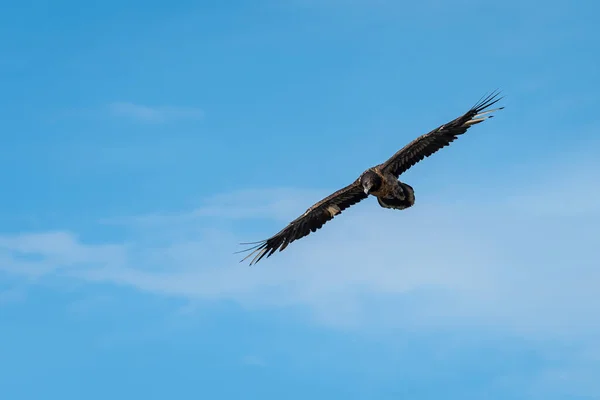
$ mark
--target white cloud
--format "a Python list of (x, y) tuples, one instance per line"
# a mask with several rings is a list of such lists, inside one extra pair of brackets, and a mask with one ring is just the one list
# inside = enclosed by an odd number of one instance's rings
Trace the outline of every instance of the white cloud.
[(93, 246), (82, 244), (77, 237), (68, 232), (45, 232), (36, 233), (0, 236), (0, 271), (10, 272), (34, 278), (69, 268), (87, 268), (99, 265), (123, 265), (127, 249), (122, 245), (97, 245)]
[(287, 222), (303, 204), (307, 208), (311, 204), (328, 195), (327, 191), (319, 190), (304, 190), (292, 188), (269, 188), (267, 189), (244, 189), (226, 193), (214, 195), (203, 200), (200, 206), (196, 210), (168, 214), (160, 213), (130, 217), (124, 217), (108, 218), (101, 221), (106, 224), (146, 226), (159, 224), (170, 226), (189, 223), (194, 219), (211, 218), (234, 219), (270, 219)]
[[(171, 216), (159, 215), (129, 221), (127, 243), (87, 244), (68, 231), (0, 236), (0, 268), (14, 275), (36, 276), (57, 275), (81, 280), (131, 286), (147, 292), (196, 300), (234, 300), (247, 308), (292, 307), (310, 310), (312, 316), (321, 323), (338, 327), (370, 329), (413, 329), (424, 326), (439, 327), (462, 325), (503, 329), (519, 334), (553, 336), (600, 333), (600, 324), (595, 316), (600, 315), (600, 279), (598, 238), (600, 234), (600, 202), (591, 202), (576, 206), (579, 212), (564, 213), (565, 188), (569, 187), (569, 198), (599, 198), (597, 170), (584, 163), (581, 169), (573, 169), (570, 174), (553, 175), (550, 186), (544, 176), (526, 186), (497, 187), (473, 200), (463, 188), (460, 193), (463, 203), (427, 200), (427, 191), (416, 186), (417, 205), (400, 213), (379, 208), (373, 199), (360, 203), (321, 229), (253, 267), (238, 263), (240, 255), (233, 254), (239, 242), (261, 239), (277, 231), (326, 192), (291, 190), (246, 191), (207, 199), (199, 209)], [(257, 218), (273, 219), (267, 229), (256, 230)]]
[(170, 120), (187, 119), (200, 119), (205, 115), (201, 109), (193, 107), (154, 106), (154, 107), (136, 104), (128, 102), (114, 102), (109, 105), (109, 109), (112, 114), (116, 116), (121, 116), (131, 118), (138, 121), (149, 123), (162, 123)]

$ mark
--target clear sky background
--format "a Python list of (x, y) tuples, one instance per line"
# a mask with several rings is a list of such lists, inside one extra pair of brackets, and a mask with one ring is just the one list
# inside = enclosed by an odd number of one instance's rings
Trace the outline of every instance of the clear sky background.
[[(0, 388), (3, 399), (419, 399), (600, 399), (600, 118), (598, 112), (600, 80), (600, 33), (597, 2), (510, 0), (499, 2), (425, 0), (421, 2), (372, 0), (156, 1), (90, 2), (32, 0), (3, 2), (0, 17)], [(380, 209), (374, 198), (360, 203), (318, 231), (253, 267), (238, 263), (239, 242), (260, 240), (273, 234), (317, 200), (354, 180), (363, 170), (386, 159), (413, 138), (460, 115), (488, 91), (498, 88), (503, 91), (506, 109), (409, 171), (403, 178), (416, 189), (416, 206), (403, 212)]]

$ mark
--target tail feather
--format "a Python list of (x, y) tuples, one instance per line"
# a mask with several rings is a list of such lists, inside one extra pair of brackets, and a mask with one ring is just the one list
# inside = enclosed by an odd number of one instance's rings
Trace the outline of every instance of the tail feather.
[(383, 198), (377, 197), (378, 202), (380, 206), (384, 208), (402, 210), (410, 207), (414, 205), (415, 201), (415, 197), (413, 188), (409, 185), (399, 181), (399, 183), (404, 192), (405, 197), (403, 199), (391, 198)]

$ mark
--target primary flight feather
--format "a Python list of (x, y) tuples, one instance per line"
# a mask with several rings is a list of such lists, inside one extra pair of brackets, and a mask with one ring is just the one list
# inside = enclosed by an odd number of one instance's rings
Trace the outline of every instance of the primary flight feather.
[(333, 193), (310, 207), (300, 216), (290, 223), (282, 230), (268, 239), (252, 243), (241, 243), (256, 245), (243, 251), (254, 250), (241, 261), (243, 261), (253, 255), (250, 265), (260, 261), (264, 256), (269, 257), (277, 250), (281, 251), (294, 241), (320, 229), (324, 224), (349, 207), (372, 195), (376, 197), (380, 206), (386, 208), (401, 210), (412, 206), (415, 201), (414, 191), (411, 186), (398, 180), (399, 176), (420, 161), (447, 146), (465, 132), (472, 126), (492, 117), (491, 113), (505, 107), (500, 107), (495, 109), (485, 110), (499, 101), (498, 92), (494, 92), (479, 101), (465, 113), (461, 116), (419, 137), (401, 149), (383, 163), (365, 170), (353, 183)]

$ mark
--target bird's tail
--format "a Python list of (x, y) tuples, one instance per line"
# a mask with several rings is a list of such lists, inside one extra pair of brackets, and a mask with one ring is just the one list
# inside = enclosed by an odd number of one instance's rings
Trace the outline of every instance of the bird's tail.
[(404, 193), (404, 199), (390, 198), (377, 198), (379, 205), (384, 208), (394, 209), (399, 210), (403, 210), (410, 207), (414, 205), (415, 201), (415, 197), (413, 188), (409, 185), (400, 181), (399, 184), (402, 188)]

